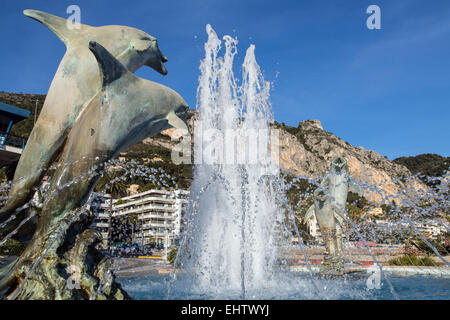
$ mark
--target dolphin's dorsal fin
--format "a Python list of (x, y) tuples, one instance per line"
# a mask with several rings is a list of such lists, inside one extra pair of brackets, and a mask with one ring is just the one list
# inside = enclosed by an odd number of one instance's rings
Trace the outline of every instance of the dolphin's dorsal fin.
[(98, 43), (94, 41), (89, 41), (89, 48), (94, 55), (97, 60), (100, 70), (102, 81), (102, 88), (103, 88), (121, 77), (129, 71), (115, 58), (102, 46)]
[(70, 42), (70, 40), (76, 37), (79, 31), (87, 28), (91, 28), (90, 26), (79, 24), (80, 28), (69, 29), (68, 24), (68, 20), (45, 12), (29, 9), (23, 11), (24, 15), (29, 17), (41, 23), (50, 29), (54, 33), (58, 36), (58, 38), (66, 44), (66, 47)]

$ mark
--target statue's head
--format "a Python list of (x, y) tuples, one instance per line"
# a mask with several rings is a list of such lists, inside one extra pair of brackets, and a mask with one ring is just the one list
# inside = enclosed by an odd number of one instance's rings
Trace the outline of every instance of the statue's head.
[(168, 72), (163, 64), (169, 60), (161, 53), (158, 46), (157, 39), (143, 31), (129, 26), (111, 25), (95, 27), (80, 23), (76, 26), (69, 27), (71, 24), (65, 19), (45, 12), (29, 9), (23, 10), (25, 15), (43, 24), (56, 34), (65, 45), (73, 51), (75, 47), (79, 47), (83, 50), (87, 49), (89, 41), (95, 41), (102, 44), (114, 56), (132, 72), (134, 72), (144, 65), (148, 66), (165, 76)]
[(332, 172), (341, 173), (348, 173), (348, 165), (347, 160), (343, 157), (337, 156), (331, 161), (331, 165), (330, 169)]
[[(106, 26), (98, 28), (113, 28), (117, 27), (120, 28), (120, 36), (117, 40), (117, 45), (122, 45), (125, 49), (124, 53), (129, 61), (123, 61), (131, 71), (143, 65), (150, 67), (161, 74), (165, 75), (168, 73), (164, 63), (168, 61), (168, 60), (162, 53), (159, 48), (157, 39), (141, 30), (125, 26)], [(99, 38), (99, 42), (103, 43)]]

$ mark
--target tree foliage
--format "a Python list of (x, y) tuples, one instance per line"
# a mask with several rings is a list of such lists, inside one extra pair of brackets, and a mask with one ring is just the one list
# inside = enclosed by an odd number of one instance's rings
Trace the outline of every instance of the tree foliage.
[[(439, 155), (435, 154), (421, 154), (416, 156), (410, 157), (401, 157), (393, 160), (394, 163), (400, 164), (405, 166), (414, 174), (420, 174), (430, 177), (440, 177), (449, 169), (450, 165), (450, 157), (443, 157)], [(425, 177), (420, 177), (423, 182), (431, 187), (439, 183), (435, 181), (430, 181)]]

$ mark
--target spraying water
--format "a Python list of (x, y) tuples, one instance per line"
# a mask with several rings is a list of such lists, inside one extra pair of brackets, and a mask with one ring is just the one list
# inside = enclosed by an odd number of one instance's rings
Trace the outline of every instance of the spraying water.
[(247, 290), (267, 280), (272, 275), (277, 256), (276, 243), (276, 226), (280, 219), (277, 208), (275, 192), (270, 183), (258, 183), (262, 176), (279, 174), (277, 164), (269, 158), (269, 147), (270, 123), (274, 121), (270, 110), (269, 95), (270, 84), (264, 80), (255, 58), (255, 48), (252, 44), (247, 50), (242, 67), (242, 86), (237, 86), (238, 81), (233, 73), (233, 61), (237, 51), (237, 40), (229, 36), (224, 36), (225, 52), (223, 57), (218, 56), (222, 43), (212, 28), (207, 24), (208, 41), (205, 45), (205, 57), (200, 66), (201, 72), (198, 91), (198, 119), (195, 131), (195, 167), (193, 183), (191, 189), (191, 197), (195, 198), (207, 184), (210, 176), (219, 175), (225, 178), (210, 185), (199, 200), (197, 209), (191, 215), (190, 220), (191, 229), (188, 233), (185, 248), (183, 267), (192, 270), (195, 275), (195, 286), (197, 290), (217, 294), (225, 290), (229, 292), (240, 292), (241, 298), (245, 298)]

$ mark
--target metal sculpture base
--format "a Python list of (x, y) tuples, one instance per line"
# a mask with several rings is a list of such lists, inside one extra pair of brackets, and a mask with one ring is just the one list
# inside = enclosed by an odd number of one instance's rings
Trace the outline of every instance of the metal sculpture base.
[(327, 275), (337, 275), (337, 276), (346, 274), (345, 273), (344, 262), (342, 257), (337, 255), (335, 256), (328, 256), (328, 255), (324, 257), (323, 263), (320, 268), (320, 274)]
[(100, 234), (96, 231), (88, 228), (93, 218), (89, 212), (78, 213), (74, 211), (72, 217), (76, 217), (75, 221), (71, 223), (66, 219), (58, 224), (58, 228), (54, 230), (47, 230), (46, 235), (39, 243), (33, 243), (36, 249), (25, 257), (21, 256), (15, 265), (11, 266), (14, 270), (12, 274), (7, 276), (1, 281), (0, 290), (6, 290), (3, 294), (3, 299), (10, 300), (18, 299), (49, 300), (71, 299), (76, 300), (84, 299), (97, 300), (117, 300), (132, 299), (128, 295), (116, 281), (110, 270), (111, 259), (96, 249), (97, 245), (100, 241)]

